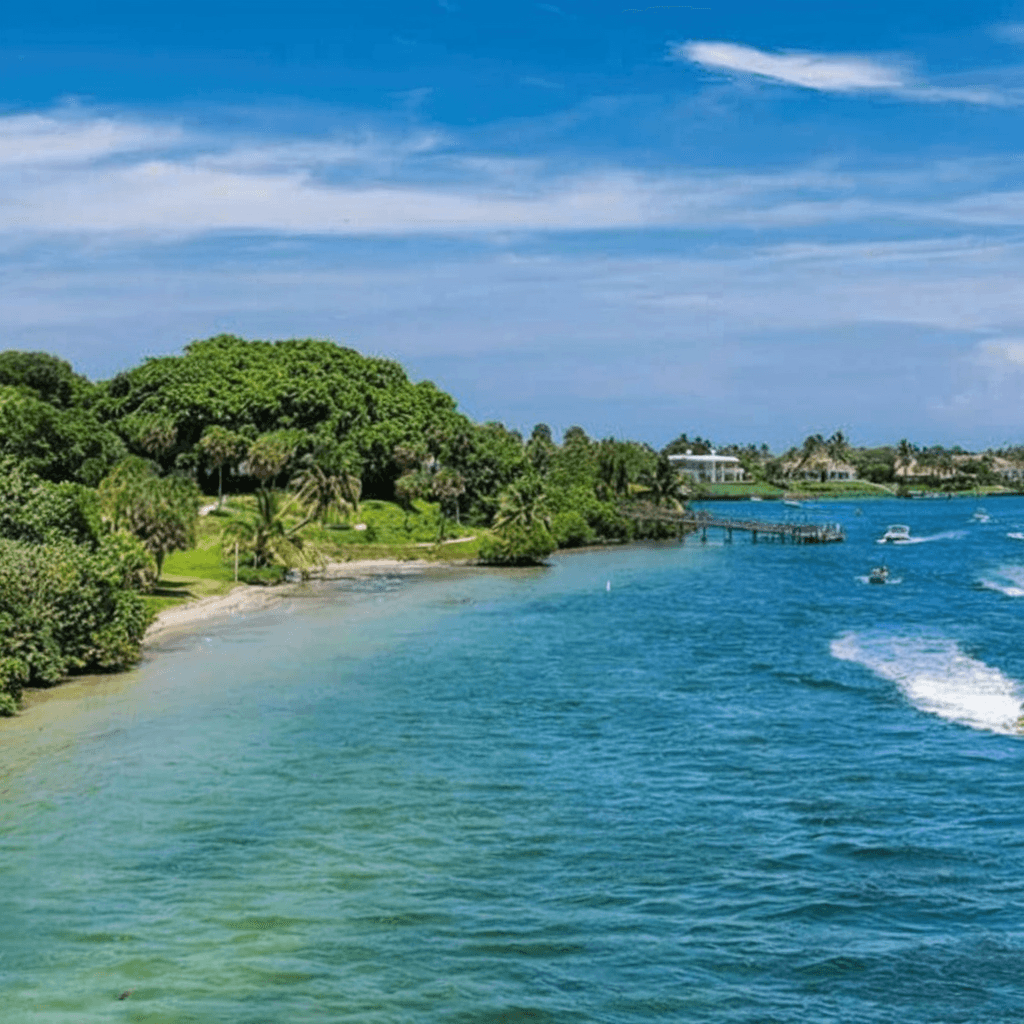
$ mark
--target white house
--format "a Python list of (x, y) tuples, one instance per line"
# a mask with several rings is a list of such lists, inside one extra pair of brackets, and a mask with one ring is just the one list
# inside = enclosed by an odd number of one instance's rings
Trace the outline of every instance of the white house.
[(744, 480), (745, 474), (738, 458), (734, 456), (719, 455), (712, 449), (709, 455), (694, 455), (690, 449), (684, 454), (669, 455), (669, 461), (681, 475), (695, 483), (714, 483), (739, 482)]
[(807, 458), (797, 456), (782, 463), (783, 475), (790, 479), (813, 481), (850, 481), (858, 479), (856, 468), (851, 464), (834, 460), (822, 449)]

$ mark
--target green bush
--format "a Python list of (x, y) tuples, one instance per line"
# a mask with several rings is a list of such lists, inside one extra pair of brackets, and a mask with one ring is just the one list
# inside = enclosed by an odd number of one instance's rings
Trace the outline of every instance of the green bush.
[(539, 522), (528, 529), (520, 526), (514, 526), (483, 540), (480, 546), (480, 560), (483, 564), (517, 566), (541, 564), (556, 547), (555, 541), (548, 529)]
[(274, 565), (266, 567), (256, 568), (249, 566), (240, 566), (238, 572), (238, 580), (247, 584), (264, 586), (280, 584), (284, 579), (287, 569), (281, 565)]
[(73, 480), (94, 487), (111, 467), (126, 454), (124, 444), (113, 431), (101, 423), (90, 410), (79, 408), (58, 408), (38, 398), (25, 389), (0, 386), (0, 455), (11, 456), (40, 476), (55, 482)]
[(594, 532), (584, 517), (578, 511), (573, 510), (559, 513), (553, 517), (552, 522), (551, 532), (559, 548), (571, 548), (584, 546), (593, 543), (596, 538)]
[(31, 543), (71, 542), (97, 548), (103, 532), (96, 493), (84, 486), (72, 483), (56, 484), (43, 480), (9, 457), (0, 457), (0, 537)]
[(122, 589), (123, 572), (115, 547), (93, 553), (82, 546), (67, 544), (30, 544), (0, 538), (0, 685), (8, 713), (12, 702), (16, 703), (24, 686), (51, 686), (73, 672), (118, 670), (136, 662), (149, 615), (141, 598), (134, 592)]

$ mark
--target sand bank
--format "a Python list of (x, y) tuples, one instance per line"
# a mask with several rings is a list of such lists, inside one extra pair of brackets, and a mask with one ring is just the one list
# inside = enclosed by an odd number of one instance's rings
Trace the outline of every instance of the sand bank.
[[(193, 601), (165, 609), (158, 614), (147, 631), (144, 642), (146, 646), (160, 641), (171, 635), (194, 630), (212, 621), (226, 619), (254, 612), (283, 601), (295, 593), (302, 583), (287, 583), (282, 585), (266, 587), (238, 584), (228, 594)], [(375, 559), (349, 562), (331, 562), (315, 575), (314, 580), (358, 579), (378, 575), (411, 575), (422, 573), (425, 569), (450, 566), (455, 567), (452, 563), (441, 563), (418, 560)]]

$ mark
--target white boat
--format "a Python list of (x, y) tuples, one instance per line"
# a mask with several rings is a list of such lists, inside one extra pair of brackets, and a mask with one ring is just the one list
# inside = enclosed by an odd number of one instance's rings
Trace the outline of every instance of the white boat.
[(907, 541), (910, 539), (910, 526), (899, 524), (895, 524), (889, 526), (881, 538), (878, 539), (877, 543), (881, 543)]
[(790, 507), (801, 508), (801, 503), (797, 501), (789, 499), (784, 499), (783, 504)]
[(749, 499), (752, 502), (760, 502), (764, 499), (758, 495), (751, 495)]
[(872, 584), (884, 584), (888, 581), (889, 571), (885, 564), (872, 568), (869, 573), (868, 582)]
[(990, 521), (990, 516), (985, 509), (978, 507), (972, 515), (972, 519), (977, 522), (986, 523)]

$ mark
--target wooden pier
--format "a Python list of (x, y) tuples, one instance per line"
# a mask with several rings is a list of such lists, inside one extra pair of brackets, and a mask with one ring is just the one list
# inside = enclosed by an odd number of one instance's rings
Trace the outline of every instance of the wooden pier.
[(845, 540), (845, 534), (840, 524), (740, 519), (718, 516), (706, 511), (673, 510), (647, 503), (630, 503), (621, 505), (619, 509), (622, 515), (639, 521), (658, 522), (677, 525), (683, 537), (688, 533), (700, 533), (702, 541), (706, 542), (708, 530), (722, 530), (726, 541), (731, 543), (734, 531), (749, 533), (754, 544), (761, 538), (771, 542), (787, 542), (798, 544), (816, 544), (841, 542)]

